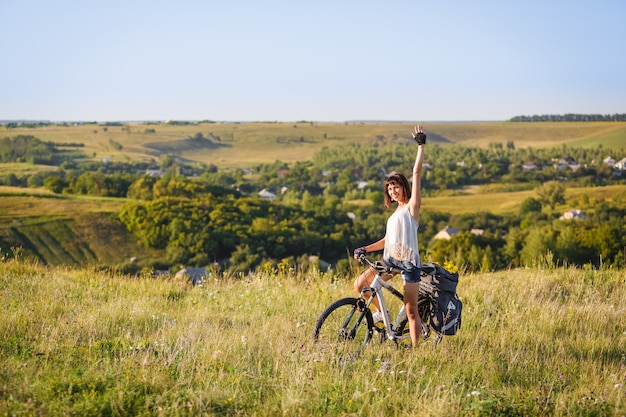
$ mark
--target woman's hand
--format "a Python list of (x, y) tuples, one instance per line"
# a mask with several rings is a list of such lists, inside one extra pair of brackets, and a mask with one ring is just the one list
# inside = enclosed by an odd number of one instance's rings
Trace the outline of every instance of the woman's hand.
[(413, 128), (415, 129), (415, 133), (412, 133), (413, 138), (418, 144), (419, 145), (424, 145), (426, 142), (426, 134), (423, 130), (421, 125), (417, 125)]
[(360, 247), (354, 250), (354, 258), (358, 260), (359, 260), (360, 257), (365, 255), (367, 252), (365, 248), (364, 247)]

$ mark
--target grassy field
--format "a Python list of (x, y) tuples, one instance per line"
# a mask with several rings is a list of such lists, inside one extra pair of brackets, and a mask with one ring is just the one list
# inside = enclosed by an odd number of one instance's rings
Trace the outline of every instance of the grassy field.
[(14, 174), (19, 177), (27, 175), (31, 175), (39, 172), (46, 171), (56, 171), (57, 167), (53, 166), (43, 165), (39, 165), (27, 163), (0, 163), (0, 177), (5, 177), (9, 174)]
[(0, 260), (0, 300), (4, 310), (0, 320), (0, 415), (95, 416), (116, 415), (201, 416), (293, 416), (623, 416), (626, 412), (626, 302), (626, 287), (623, 271), (538, 268), (461, 276), (458, 291), (465, 305), (461, 333), (445, 339), (436, 349), (426, 340), (415, 351), (397, 350), (392, 343), (370, 345), (358, 359), (341, 361), (312, 343), (311, 334), (315, 318), (330, 301), (352, 294), (352, 276), (337, 276), (318, 273), (281, 275), (270, 271), (240, 278), (212, 276), (201, 288), (163, 278), (144, 277), (137, 279), (90, 270), (47, 267), (23, 261)]
[[(31, 135), (43, 140), (58, 143), (83, 143), (85, 148), (72, 148), (93, 159), (110, 158), (114, 161), (158, 160), (161, 154), (174, 154), (186, 160), (212, 164), (224, 168), (247, 168), (274, 161), (292, 162), (308, 160), (324, 146), (332, 147), (338, 144), (359, 143), (367, 146), (384, 139), (392, 142), (409, 138), (413, 125), (404, 123), (307, 123), (208, 123), (182, 126), (164, 124), (158, 125), (131, 124), (124, 126), (109, 126), (87, 125), (63, 127), (59, 126), (32, 129), (23, 128), (0, 131), (0, 137), (22, 134)], [(554, 146), (564, 144), (594, 147), (602, 144), (606, 147), (623, 147), (626, 143), (626, 123), (621, 122), (569, 123), (531, 123), (485, 122), (481, 123), (435, 123), (426, 125), (430, 143), (453, 144), (484, 147), (492, 143), (504, 143), (513, 142), (517, 148)], [(201, 141), (188, 140), (199, 133), (207, 140)]]
[[(471, 188), (467, 195), (442, 196), (424, 198), (422, 202), (423, 209), (455, 214), (479, 212), (488, 212), (501, 215), (518, 213), (522, 202), (529, 197), (538, 198), (537, 191), (533, 190), (494, 193), (489, 190), (483, 191), (482, 187)], [(566, 203), (555, 207), (555, 212), (563, 212), (575, 208), (583, 210), (592, 211), (598, 202), (615, 202), (620, 201), (626, 204), (624, 197), (626, 193), (626, 184), (601, 187), (575, 187), (567, 188), (565, 195)], [(544, 210), (550, 210), (547, 206)]]

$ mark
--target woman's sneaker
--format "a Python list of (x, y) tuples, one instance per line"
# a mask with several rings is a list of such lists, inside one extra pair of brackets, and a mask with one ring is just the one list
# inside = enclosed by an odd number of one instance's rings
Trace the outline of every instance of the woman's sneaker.
[[(383, 322), (383, 312), (381, 311), (377, 311), (372, 314), (372, 316), (374, 324), (381, 322)], [(387, 315), (389, 318), (389, 313), (387, 310)]]

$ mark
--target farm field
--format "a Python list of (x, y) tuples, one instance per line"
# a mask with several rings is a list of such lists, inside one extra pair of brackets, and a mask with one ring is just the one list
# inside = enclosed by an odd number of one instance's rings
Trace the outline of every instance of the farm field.
[[(522, 202), (527, 198), (532, 197), (537, 198), (537, 192), (533, 190), (510, 192), (481, 192), (479, 188), (468, 195), (441, 196), (427, 197), (423, 198), (422, 203), (423, 209), (456, 214), (478, 212), (488, 212), (501, 215), (517, 213)], [(615, 201), (626, 194), (626, 184), (600, 187), (575, 187), (567, 188), (565, 194), (566, 204), (555, 206), (556, 211), (566, 211), (572, 208), (583, 208), (587, 210), (593, 210), (594, 203), (605, 201)], [(580, 202), (582, 196), (586, 196), (590, 203), (584, 203)]]
[(18, 260), (0, 261), (0, 300), (5, 309), (0, 321), (0, 415), (169, 415), (192, 416), (202, 415), (399, 416), (620, 416), (626, 414), (626, 328), (624, 324), (626, 289), (623, 272), (543, 267), (461, 276), (458, 291), (464, 304), (462, 329), (456, 336), (446, 337), (435, 349), (429, 339), (413, 351), (399, 350), (391, 343), (372, 343), (357, 359), (340, 360), (310, 341), (314, 321), (323, 308), (335, 299), (352, 295), (353, 274), (341, 276), (316, 272), (280, 274), (271, 270), (239, 278), (214, 275), (198, 288), (166, 278), (139, 277), (134, 279), (87, 268), (79, 269), (55, 268)]
[[(383, 139), (391, 141), (410, 137), (412, 123), (326, 123), (310, 122), (288, 123), (258, 123), (204, 123), (195, 125), (143, 124), (130, 124), (123, 126), (113, 126), (87, 125), (5, 129), (0, 136), (33, 135), (41, 140), (62, 143), (84, 144), (83, 148), (71, 148), (88, 158), (99, 160), (109, 158), (113, 161), (138, 161), (157, 160), (161, 154), (174, 154), (185, 160), (215, 165), (221, 168), (247, 168), (276, 161), (291, 162), (309, 160), (321, 148), (356, 143), (369, 146)], [(626, 143), (626, 122), (577, 122), (547, 123), (478, 122), (474, 123), (429, 123), (425, 125), (429, 135), (429, 143), (450, 144), (485, 147), (492, 143), (514, 143), (517, 148), (534, 147), (547, 147), (569, 144), (586, 147), (624, 147)], [(202, 140), (191, 139), (198, 134), (202, 134)]]

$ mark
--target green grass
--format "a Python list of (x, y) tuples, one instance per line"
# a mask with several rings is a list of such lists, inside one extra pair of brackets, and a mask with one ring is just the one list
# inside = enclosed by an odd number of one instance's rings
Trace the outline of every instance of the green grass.
[[(9, 174), (14, 174), (18, 177), (29, 175), (44, 171), (55, 171), (59, 168), (55, 167), (57, 166), (41, 165), (26, 163), (0, 163), (0, 178), (6, 177)], [(1, 134), (0, 132), (0, 137), (5, 137)]]
[(4, 309), (0, 322), (0, 415), (96, 416), (105, 415), (244, 415), (267, 416), (283, 415), (456, 416), (618, 416), (626, 414), (626, 328), (624, 323), (626, 291), (623, 271), (538, 268), (461, 276), (458, 291), (464, 302), (463, 327), (458, 335), (446, 338), (435, 350), (427, 340), (414, 352), (396, 349), (391, 343), (371, 345), (358, 359), (345, 362), (319, 350), (310, 338), (315, 318), (330, 301), (352, 294), (352, 276), (335, 276), (321, 273), (281, 275), (269, 271), (239, 278), (214, 276), (203, 286), (193, 288), (182, 282), (146, 276), (136, 279), (85, 269), (53, 268), (22, 261), (0, 261), (0, 300)]
[[(538, 198), (537, 190), (531, 190), (508, 192), (491, 192), (493, 187), (487, 187), (484, 193), (482, 187), (477, 188), (471, 188), (467, 195), (441, 196), (422, 198), (422, 209), (455, 214), (481, 212), (489, 212), (495, 214), (517, 214), (522, 202), (529, 197)], [(626, 185), (613, 185), (601, 187), (568, 187), (565, 194), (566, 204), (562, 204), (555, 207), (555, 212), (564, 212), (573, 208), (588, 210), (593, 209), (598, 202), (622, 202), (619, 204), (626, 204), (623, 197), (626, 193)]]
[(591, 137), (578, 140), (571, 143), (572, 146), (578, 146), (590, 148), (594, 148), (600, 146), (607, 148), (623, 149), (626, 145), (626, 126), (618, 126), (618, 128), (614, 128), (598, 129)]
[(0, 220), (32, 218), (42, 217), (46, 219), (53, 218), (72, 218), (78, 213), (117, 213), (120, 207), (127, 200), (118, 198), (89, 196), (59, 195), (44, 189), (23, 188), (0, 186), (0, 197), (2, 197), (2, 210), (0, 214)]

